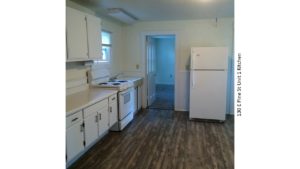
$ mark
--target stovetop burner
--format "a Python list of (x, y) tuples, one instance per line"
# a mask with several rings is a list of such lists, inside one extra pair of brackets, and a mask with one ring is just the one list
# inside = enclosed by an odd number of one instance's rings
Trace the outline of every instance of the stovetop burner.
[(101, 82), (100, 84), (100, 82), (96, 84), (96, 86), (106, 88), (114, 88), (120, 91), (121, 91), (133, 86), (133, 83), (129, 81), (125, 80), (116, 80), (114, 81), (109, 81)]

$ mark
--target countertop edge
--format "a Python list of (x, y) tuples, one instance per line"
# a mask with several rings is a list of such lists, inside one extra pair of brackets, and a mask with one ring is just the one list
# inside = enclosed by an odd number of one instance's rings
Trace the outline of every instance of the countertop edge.
[(95, 104), (95, 103), (105, 99), (115, 94), (117, 94), (118, 91), (116, 90), (106, 90), (109, 92), (105, 94), (101, 97), (99, 97), (89, 101), (90, 102), (86, 102), (86, 103), (75, 108), (68, 111), (66, 111), (66, 117), (70, 116), (70, 115), (74, 114), (79, 111), (93, 104)]

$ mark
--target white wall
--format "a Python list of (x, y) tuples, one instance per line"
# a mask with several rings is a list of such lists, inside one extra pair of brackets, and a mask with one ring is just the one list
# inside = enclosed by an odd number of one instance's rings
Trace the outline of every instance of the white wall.
[(112, 57), (111, 57), (109, 66), (111, 75), (114, 75), (123, 72), (124, 68), (123, 67), (125, 58), (124, 55), (124, 36), (123, 29), (122, 25), (120, 25), (111, 21), (106, 19), (102, 19), (102, 29), (104, 29), (112, 33)]
[(174, 84), (174, 80), (175, 56), (175, 39), (171, 37), (169, 38), (155, 38), (156, 44), (155, 49), (156, 47), (156, 67), (157, 65), (156, 74), (156, 84), (166, 84), (170, 85)]
[[(176, 96), (175, 105), (175, 110), (188, 110), (189, 72), (188, 70), (189, 66), (190, 48), (193, 46), (227, 46), (229, 49), (229, 59), (231, 62), (233, 55), (233, 18), (219, 18), (217, 24), (215, 19), (211, 19), (180, 21), (167, 21), (145, 22), (141, 22), (133, 25), (125, 26), (125, 37), (126, 41), (125, 46), (126, 57), (124, 65), (124, 70), (133, 74), (139, 74), (145, 77), (145, 61), (143, 51), (143, 44), (141, 36), (145, 33), (150, 32), (176, 32), (177, 35), (176, 40), (176, 55), (177, 60), (176, 65), (176, 79), (175, 98)], [(233, 113), (233, 107), (230, 111), (229, 100), (227, 112)], [(146, 107), (145, 94), (143, 97), (143, 106)], [(140, 65), (139, 69), (135, 69), (137, 64)], [(232, 78), (228, 79), (231, 83)], [(233, 98), (229, 99), (233, 102)]]

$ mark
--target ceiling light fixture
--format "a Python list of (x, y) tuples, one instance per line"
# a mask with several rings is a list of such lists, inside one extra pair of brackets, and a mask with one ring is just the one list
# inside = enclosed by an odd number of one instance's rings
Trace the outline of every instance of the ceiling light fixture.
[(121, 21), (122, 22), (129, 24), (131, 24), (137, 21), (139, 19), (137, 18), (123, 9), (119, 8), (111, 8), (109, 9), (108, 10), (108, 15), (109, 15)]

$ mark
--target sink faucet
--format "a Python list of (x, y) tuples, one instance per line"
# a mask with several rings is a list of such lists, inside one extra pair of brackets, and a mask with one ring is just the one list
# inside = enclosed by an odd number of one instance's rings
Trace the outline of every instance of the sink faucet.
[(111, 81), (116, 80), (118, 77), (119, 76), (124, 73), (119, 73), (115, 75), (110, 78)]

